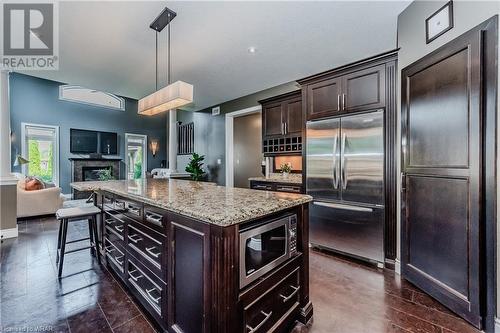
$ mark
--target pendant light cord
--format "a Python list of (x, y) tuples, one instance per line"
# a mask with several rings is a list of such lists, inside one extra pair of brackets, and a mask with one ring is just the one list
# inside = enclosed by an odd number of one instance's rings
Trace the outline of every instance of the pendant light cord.
[(170, 33), (170, 13), (168, 13), (168, 24), (167, 28), (168, 40), (167, 49), (168, 47), (168, 59), (167, 78), (167, 82), (170, 86), (171, 82), (171, 48), (170, 44), (171, 40)]
[(155, 91), (159, 90), (158, 89), (158, 32), (157, 30), (155, 35), (156, 39), (156, 46), (155, 61), (156, 65), (155, 72)]

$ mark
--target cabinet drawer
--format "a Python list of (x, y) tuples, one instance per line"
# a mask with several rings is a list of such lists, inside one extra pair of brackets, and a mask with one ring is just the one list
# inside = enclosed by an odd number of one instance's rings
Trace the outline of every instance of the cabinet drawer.
[(162, 264), (164, 260), (165, 237), (156, 232), (136, 223), (128, 223), (127, 240), (127, 250), (131, 253), (153, 272), (164, 280), (166, 279), (163, 273), (165, 270), (165, 265)]
[(261, 190), (272, 191), (274, 190), (274, 188), (273, 184), (262, 182), (253, 182), (252, 180), (251, 185), (251, 189)]
[(275, 190), (281, 192), (302, 193), (302, 188), (301, 186), (297, 186), (281, 184), (277, 184)]
[(104, 240), (104, 248), (106, 257), (108, 264), (119, 276), (123, 278), (125, 264), (125, 254), (124, 250), (111, 241), (105, 235)]
[(128, 257), (126, 276), (127, 284), (130, 286), (131, 290), (141, 304), (161, 323), (164, 312), (164, 306), (166, 298), (166, 286), (153, 274), (139, 262), (133, 258)]
[(108, 211), (106, 211), (104, 215), (104, 226), (105, 234), (109, 235), (113, 235), (117, 238), (123, 242), (124, 241), (125, 229), (125, 222), (117, 215), (112, 214)]
[(244, 309), (244, 325), (246, 333), (268, 332), (273, 329), (274, 325), (278, 324), (281, 318), (283, 317), (299, 305), (299, 293), (300, 289), (299, 278), (299, 268), (295, 270), (251, 304)]

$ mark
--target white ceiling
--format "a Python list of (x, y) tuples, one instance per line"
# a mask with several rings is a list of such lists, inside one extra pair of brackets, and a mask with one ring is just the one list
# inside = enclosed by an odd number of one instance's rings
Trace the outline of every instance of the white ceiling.
[[(168, 2), (168, 6), (179, 14), (172, 23), (172, 68), (173, 80), (182, 80), (195, 85), (195, 102), (190, 109), (198, 110), (354, 61), (392, 49), (396, 47), (397, 15), (408, 5), (410, 1), (345, 1), (341, 2)], [(60, 2), (60, 66), (58, 71), (25, 72), (27, 74), (72, 84), (77, 84), (138, 99), (152, 92), (155, 87), (155, 34), (148, 26), (167, 4), (165, 2)], [(160, 70), (161, 84), (165, 83), (166, 46), (166, 29), (160, 34)], [(251, 55), (247, 50), (251, 46), (256, 47), (257, 53)]]

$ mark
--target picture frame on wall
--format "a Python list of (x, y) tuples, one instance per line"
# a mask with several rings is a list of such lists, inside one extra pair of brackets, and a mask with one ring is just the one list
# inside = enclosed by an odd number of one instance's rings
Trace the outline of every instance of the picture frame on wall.
[(426, 30), (426, 43), (428, 44), (442, 35), (453, 28), (453, 2), (449, 1), (429, 17), (425, 20)]

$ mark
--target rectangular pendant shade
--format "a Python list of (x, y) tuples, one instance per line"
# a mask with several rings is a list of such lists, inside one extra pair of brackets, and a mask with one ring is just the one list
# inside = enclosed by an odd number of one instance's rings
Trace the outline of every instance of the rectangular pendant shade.
[(182, 81), (177, 81), (139, 100), (138, 105), (138, 113), (142, 115), (146, 115), (150, 116), (186, 105), (193, 102), (193, 85), (187, 83)]

